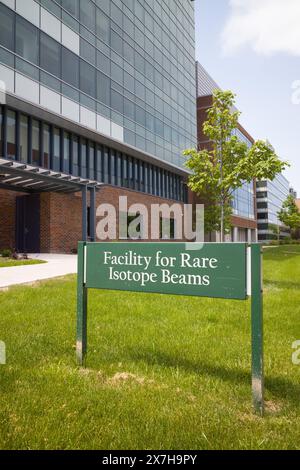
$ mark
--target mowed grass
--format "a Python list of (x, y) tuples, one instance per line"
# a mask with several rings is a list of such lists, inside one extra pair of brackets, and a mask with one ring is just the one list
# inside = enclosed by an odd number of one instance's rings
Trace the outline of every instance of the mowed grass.
[(264, 298), (265, 334), (266, 415), (263, 419), (253, 414), (251, 398), (250, 302), (100, 291), (89, 291), (89, 350), (86, 369), (77, 367), (75, 357), (76, 282), (75, 275), (61, 280), (45, 282), (36, 287), (18, 287), (0, 293), (0, 339), (6, 342), (8, 364), (0, 366), (0, 449), (300, 449), (300, 367), (292, 364), (292, 343), (300, 337), (300, 247), (288, 246), (266, 249), (264, 257), (265, 294)]
[(30, 259), (26, 260), (16, 260), (11, 258), (1, 257), (0, 258), (0, 268), (3, 267), (11, 267), (23, 265), (30, 265), (41, 264), (46, 263), (46, 261), (38, 260), (34, 260)]

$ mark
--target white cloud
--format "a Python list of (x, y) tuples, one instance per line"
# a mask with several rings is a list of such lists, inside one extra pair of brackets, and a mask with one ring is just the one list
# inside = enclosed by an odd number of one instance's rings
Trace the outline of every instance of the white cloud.
[(300, 56), (300, 0), (230, 0), (230, 4), (231, 12), (226, 24), (222, 33), (222, 47), (224, 55), (231, 55), (235, 53), (243, 47), (249, 46), (257, 53), (263, 55), (272, 55), (279, 52), (287, 53), (296, 56)]

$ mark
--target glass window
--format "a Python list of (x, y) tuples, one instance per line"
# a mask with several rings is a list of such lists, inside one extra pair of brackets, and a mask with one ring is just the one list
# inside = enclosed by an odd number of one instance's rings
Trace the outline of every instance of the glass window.
[(16, 114), (14, 111), (8, 110), (7, 113), (7, 158), (15, 159), (16, 153)]
[(70, 51), (64, 47), (62, 47), (62, 79), (67, 83), (77, 88), (79, 88), (79, 57), (74, 54)]
[(123, 96), (113, 90), (111, 90), (111, 108), (115, 110), (122, 114), (123, 114)]
[(97, 149), (97, 181), (102, 182), (103, 180), (103, 163), (102, 152), (102, 148), (98, 146)]
[(123, 185), (122, 184), (122, 159), (121, 154), (119, 154), (117, 155), (116, 168), (116, 174), (117, 176), (116, 183), (119, 186)]
[(28, 117), (24, 115), (21, 115), (20, 120), (20, 146), (19, 153), (20, 161), (27, 163), (28, 161)]
[(79, 157), (79, 140), (77, 136), (73, 136), (72, 147), (72, 173), (74, 176), (78, 176), (79, 174), (79, 163), (78, 165)]
[(100, 39), (101, 38), (105, 43), (109, 44), (110, 34), (110, 22), (109, 18), (105, 15), (98, 9), (97, 8), (96, 21), (96, 33)]
[(16, 56), (15, 66), (16, 70), (20, 71), (22, 73), (36, 80), (37, 81), (39, 81), (39, 69), (26, 61), (17, 57)]
[(95, 149), (94, 144), (90, 142), (89, 145), (89, 175), (88, 173), (89, 178), (94, 180), (95, 178)]
[(40, 66), (47, 71), (52, 74), (58, 77), (62, 76), (61, 75), (61, 45), (43, 33), (41, 34)]
[(135, 107), (134, 103), (129, 100), (125, 98), (124, 99), (124, 115), (128, 118), (133, 120), (134, 122), (135, 118)]
[(56, 171), (60, 171), (60, 131), (58, 128), (54, 128), (53, 135), (53, 170)]
[(80, 56), (84, 59), (91, 63), (91, 64), (95, 66), (96, 64), (96, 51), (95, 47), (88, 42), (82, 39), (80, 41)]
[(122, 56), (123, 54), (123, 42), (121, 37), (116, 33), (112, 30), (111, 31), (111, 45), (112, 49), (113, 49)]
[(39, 30), (33, 25), (17, 15), (16, 20), (16, 53), (34, 64), (38, 65), (39, 61)]
[(126, 156), (125, 157), (123, 160), (123, 183), (125, 187), (129, 188), (129, 158), (130, 157)]
[(70, 169), (70, 137), (69, 133), (65, 132), (64, 133), (64, 146), (63, 171), (69, 173)]
[(49, 125), (45, 124), (43, 124), (43, 159), (42, 166), (45, 168), (49, 168), (50, 164), (50, 129)]
[(79, 0), (61, 0), (62, 7), (64, 8), (72, 15), (76, 18), (78, 19), (79, 17)]
[(103, 54), (99, 51), (97, 51), (97, 68), (108, 75), (110, 75), (110, 59)]
[(110, 156), (110, 183), (114, 185), (115, 185), (116, 179), (116, 170), (115, 159), (115, 155), (114, 151), (111, 151)]
[(86, 178), (87, 176), (87, 146), (86, 141), (87, 140), (83, 139), (81, 141), (81, 174), (80, 172), (81, 177)]
[(93, 97), (94, 98), (96, 98), (96, 70), (91, 65), (86, 62), (82, 60), (80, 60), (80, 87), (81, 91)]
[(85, 0), (80, 2), (80, 22), (87, 27), (90, 31), (95, 32), (95, 26), (96, 8), (94, 4), (93, 4), (91, 0)]
[(106, 183), (110, 183), (110, 176), (109, 159), (109, 153), (107, 148), (105, 148), (104, 151), (104, 160), (103, 164), (104, 174), (104, 182)]
[(0, 5), (0, 44), (6, 48), (12, 50), (14, 50), (14, 13), (8, 8), (7, 8), (1, 4)]
[(32, 120), (32, 164), (37, 165), (39, 165), (40, 161), (40, 122), (36, 120)]
[(105, 75), (100, 72), (97, 72), (97, 99), (108, 106), (110, 106), (110, 84), (111, 80)]

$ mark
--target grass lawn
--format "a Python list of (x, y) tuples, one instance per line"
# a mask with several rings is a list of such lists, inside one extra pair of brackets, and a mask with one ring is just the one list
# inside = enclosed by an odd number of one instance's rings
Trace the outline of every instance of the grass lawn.
[(28, 265), (41, 264), (46, 263), (46, 261), (38, 260), (31, 260), (33, 259), (25, 260), (16, 260), (11, 258), (1, 257), (0, 258), (0, 268), (3, 267), (11, 267), (23, 265)]
[(267, 413), (264, 419), (253, 415), (251, 400), (250, 302), (234, 301), (101, 291), (90, 291), (89, 308), (89, 352), (86, 370), (76, 366), (75, 353), (76, 284), (74, 275), (62, 280), (44, 282), (36, 287), (15, 287), (6, 292), (0, 292), (0, 339), (7, 343), (7, 365), (0, 366), (0, 449), (219, 449), (300, 449), (300, 367), (292, 364), (292, 343), (300, 337), (300, 246), (285, 246), (267, 249), (264, 256), (265, 305), (265, 364)]

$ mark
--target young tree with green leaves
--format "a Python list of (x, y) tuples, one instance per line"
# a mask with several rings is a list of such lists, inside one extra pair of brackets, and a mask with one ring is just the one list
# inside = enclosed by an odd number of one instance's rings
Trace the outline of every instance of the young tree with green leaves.
[(245, 182), (249, 183), (255, 179), (266, 179), (273, 180), (277, 174), (282, 172), (288, 164), (280, 160), (269, 143), (259, 140), (249, 149), (246, 143), (239, 140), (234, 131), (238, 129), (239, 112), (233, 110), (236, 96), (230, 91), (214, 90), (212, 106), (208, 111), (208, 118), (203, 127), (204, 133), (211, 143), (211, 149), (205, 149), (198, 151), (194, 149), (186, 150), (183, 154), (188, 157), (186, 165), (192, 172), (188, 184), (189, 188), (202, 198), (205, 202), (205, 231), (220, 231), (222, 243), (224, 240), (224, 235), (231, 227), (230, 218), (231, 220), (233, 194), (236, 189), (241, 188)]
[(281, 209), (278, 213), (278, 217), (280, 221), (285, 226), (290, 228), (292, 236), (295, 236), (297, 231), (300, 230), (300, 213), (293, 196), (289, 195), (285, 201), (284, 201)]

